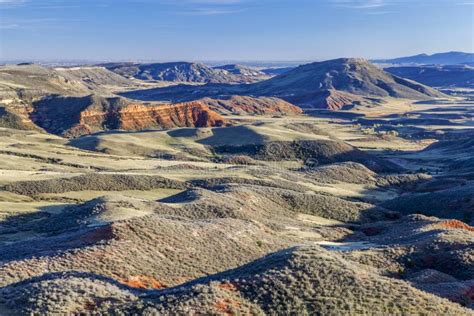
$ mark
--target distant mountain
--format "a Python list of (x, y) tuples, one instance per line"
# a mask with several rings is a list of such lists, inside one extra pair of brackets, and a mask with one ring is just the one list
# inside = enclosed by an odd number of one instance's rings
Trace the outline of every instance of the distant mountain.
[(296, 67), (285, 67), (281, 68), (270, 68), (262, 69), (261, 71), (266, 74), (272, 76), (279, 75), (285, 73), (294, 69)]
[(252, 85), (256, 91), (266, 94), (273, 94), (303, 107), (327, 107), (335, 109), (347, 104), (352, 100), (356, 102), (361, 100), (360, 96), (367, 97), (389, 97), (415, 99), (424, 99), (443, 95), (435, 90), (417, 83), (397, 77), (387, 73), (363, 59), (343, 58), (328, 61), (318, 62), (300, 66), (293, 70), (263, 82)]
[(292, 67), (282, 67), (262, 68), (264, 69), (253, 67), (237, 64), (228, 64), (230, 65), (218, 66), (213, 68), (227, 71), (230, 73), (241, 76), (245, 76), (249, 78), (254, 82), (261, 81), (267, 79), (274, 76), (282, 74), (294, 69), (296, 67), (290, 66)]
[(128, 78), (132, 78), (136, 76), (140, 71), (140, 64), (129, 62), (113, 62), (109, 63), (106, 63), (94, 65), (99, 67), (103, 67), (115, 73), (125, 77)]
[(214, 82), (220, 82), (225, 79), (212, 69), (202, 64), (183, 62), (173, 62), (171, 63), (136, 64), (127, 63), (119, 64), (104, 65), (105, 67), (114, 72), (127, 77), (133, 77), (138, 79), (147, 80), (176, 81), (183, 82), (197, 82), (201, 83)]
[(191, 100), (206, 97), (217, 97), (225, 95), (241, 95), (277, 97), (304, 108), (320, 108), (339, 109), (347, 105), (355, 105), (366, 101), (373, 102), (373, 98), (379, 98), (389, 97), (422, 100), (445, 96), (441, 92), (413, 81), (398, 77), (384, 71), (365, 60), (359, 59), (344, 58), (321, 62), (317, 62), (300, 66), (288, 72), (265, 81), (247, 85), (209, 85), (198, 87), (189, 87), (183, 86), (135, 91), (123, 94), (129, 97), (148, 100)]
[(225, 65), (221, 66), (213, 67), (213, 69), (220, 71), (240, 77), (242, 82), (255, 82), (264, 80), (269, 78), (270, 76), (263, 72), (253, 67), (236, 64)]
[(395, 75), (413, 80), (434, 87), (442, 87), (444, 88), (451, 87), (474, 88), (474, 67), (463, 65), (446, 65), (444, 66), (406, 66), (385, 68), (384, 70)]
[(376, 63), (395, 64), (433, 64), (446, 65), (465, 64), (474, 62), (474, 53), (454, 52), (447, 52), (445, 53), (439, 53), (431, 55), (423, 54), (405, 57), (390, 59), (384, 59), (372, 60)]
[(212, 68), (200, 63), (180, 62), (172, 62), (170, 63), (136, 64), (132, 63), (121, 63), (103, 64), (104, 67), (120, 75), (130, 78), (134, 78), (144, 80), (153, 80), (179, 82), (200, 83), (244, 83), (253, 82), (257, 80), (261, 80), (266, 78), (265, 74), (252, 70), (248, 67), (233, 65), (227, 65), (222, 67)]

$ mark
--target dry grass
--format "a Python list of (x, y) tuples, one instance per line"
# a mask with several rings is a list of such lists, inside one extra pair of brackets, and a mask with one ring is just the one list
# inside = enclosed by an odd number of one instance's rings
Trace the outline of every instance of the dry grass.
[[(386, 173), (392, 165), (387, 158), (416, 170), (435, 159), (434, 166), (441, 167), (440, 156), (420, 155), (381, 149), (399, 148), (407, 151), (424, 147), (428, 140), (415, 141), (399, 137), (388, 140), (367, 138), (343, 114), (335, 118), (302, 116), (297, 118), (241, 117), (237, 126), (227, 129), (186, 129), (132, 133), (118, 132), (100, 134), (78, 140), (77, 144), (97, 151), (90, 152), (67, 146), (66, 141), (57, 137), (30, 131), (0, 130), (1, 185), (0, 196), (0, 314), (193, 314), (472, 314), (472, 310), (463, 309), (460, 305), (472, 306), (472, 281), (474, 277), (473, 230), (468, 224), (471, 207), (472, 174), (459, 175), (449, 170), (450, 174)], [(321, 243), (348, 246), (331, 252), (313, 245)], [(418, 215), (401, 216), (399, 212), (445, 216), (449, 221)], [(379, 111), (371, 109), (373, 115), (380, 115), (394, 104), (383, 104)], [(371, 154), (354, 148), (354, 144), (371, 150)], [(230, 144), (224, 151), (219, 153), (219, 146)], [(353, 247), (364, 244), (367, 249)]]
[[(94, 312), (109, 313), (121, 312), (133, 314), (152, 314), (171, 315), (187, 313), (208, 314), (263, 314), (294, 314), (331, 313), (335, 311), (353, 314), (397, 314), (401, 313), (424, 314), (466, 315), (471, 312), (456, 304), (416, 289), (408, 283), (388, 278), (366, 270), (361, 266), (343, 259), (338, 255), (314, 246), (289, 249), (275, 253), (236, 269), (206, 278), (169, 290), (149, 292), (132, 292), (126, 288), (120, 288), (111, 281), (92, 275), (47, 275), (30, 282), (17, 284), (3, 289), (1, 293), (6, 306), (17, 312), (29, 313), (46, 312), (69, 312), (85, 305), (89, 306)], [(87, 288), (87, 295), (78, 295), (81, 288)], [(55, 282), (60, 282), (61, 287), (54, 287)]]

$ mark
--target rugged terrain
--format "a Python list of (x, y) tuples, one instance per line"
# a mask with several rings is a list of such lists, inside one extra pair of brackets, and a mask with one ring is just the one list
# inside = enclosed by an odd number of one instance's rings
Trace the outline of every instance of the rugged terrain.
[(129, 100), (117, 96), (114, 92), (146, 86), (146, 84), (130, 80), (101, 67), (49, 68), (33, 65), (0, 66), (0, 126), (28, 130), (34, 130), (43, 129), (48, 132), (69, 137), (74, 137), (104, 130), (116, 129), (131, 130), (140, 130), (154, 128), (222, 126), (229, 123), (202, 103), (193, 102), (177, 104), (170, 104), (166, 102), (141, 102)]
[(73, 137), (100, 131), (120, 129), (125, 130), (141, 130), (153, 128), (194, 127), (222, 126), (229, 123), (219, 115), (213, 112), (203, 104), (198, 102), (192, 102), (177, 104), (147, 103), (132, 102), (119, 97), (106, 98), (95, 95), (90, 95), (83, 97), (48, 97), (33, 103), (33, 110), (30, 116), (31, 120), (50, 133)]
[(181, 101), (203, 97), (219, 98), (223, 96), (233, 95), (264, 96), (277, 97), (303, 108), (339, 109), (364, 104), (375, 104), (382, 103), (384, 98), (399, 98), (415, 100), (427, 100), (446, 97), (443, 93), (429, 87), (410, 80), (395, 76), (382, 70), (365, 60), (344, 58), (303, 65), (267, 80), (245, 85), (215, 85), (210, 84), (198, 87), (182, 86), (134, 91), (122, 94), (127, 97), (144, 100), (166, 100)]
[[(305, 65), (269, 80), (254, 84), (193, 86), (194, 98), (189, 99), (189, 85), (155, 89), (167, 83), (123, 77), (104, 68), (90, 67), (55, 69), (36, 66), (7, 66), (0, 68), (2, 94), (0, 120), (0, 315), (108, 314), (209, 314), (213, 315), (268, 314), (391, 314), (474, 315), (474, 191), (473, 134), (474, 103), (471, 95), (449, 96), (420, 84), (385, 73), (364, 61), (346, 59)], [(140, 101), (119, 96), (126, 90), (145, 99), (178, 93), (187, 102)]]
[(249, 83), (256, 82), (268, 79), (272, 76), (262, 70), (248, 66), (236, 64), (229, 64), (227, 65), (217, 66), (213, 68), (219, 70), (238, 76), (242, 79), (239, 80), (243, 83)]
[(211, 68), (201, 63), (176, 62), (170, 63), (139, 64), (129, 63), (115, 63), (101, 65), (118, 74), (129, 78), (133, 78), (145, 80), (153, 80), (179, 82), (198, 83), (248, 83), (266, 79), (269, 77), (264, 73), (251, 68), (239, 65), (228, 65)]

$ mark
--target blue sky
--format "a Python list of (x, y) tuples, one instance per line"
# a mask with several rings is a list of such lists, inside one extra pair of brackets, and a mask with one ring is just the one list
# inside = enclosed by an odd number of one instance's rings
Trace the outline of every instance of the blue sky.
[(54, 60), (61, 59), (115, 60), (318, 60), (342, 57), (385, 58), (424, 53), (432, 53), (452, 50), (474, 52), (474, 0), (71, 0), (67, 1), (51, 0), (0, 0), (0, 59), (16, 59)]

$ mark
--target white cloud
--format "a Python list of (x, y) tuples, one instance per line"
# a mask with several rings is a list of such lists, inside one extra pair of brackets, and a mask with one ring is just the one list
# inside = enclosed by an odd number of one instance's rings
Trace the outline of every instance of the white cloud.
[(26, 1), (22, 0), (0, 0), (0, 4), (9, 4), (22, 3)]
[(72, 19), (48, 18), (36, 18), (26, 19), (22, 18), (8, 19), (8, 18), (0, 21), (0, 29), (7, 30), (24, 30), (28, 31), (37, 30), (48, 28), (55, 28), (63, 26), (65, 22), (71, 23), (79, 22), (83, 21), (79, 19)]
[(0, 24), (0, 29), (16, 29), (20, 28), (20, 25), (18, 24)]
[[(177, 14), (190, 15), (212, 15), (233, 14), (241, 12), (246, 10), (246, 5), (250, 0), (159, 0), (161, 3), (176, 7), (175, 8)], [(135, 1), (146, 2), (151, 0), (133, 0)]]
[(332, 3), (336, 4), (337, 6), (354, 9), (372, 9), (379, 8), (387, 6), (387, 1), (385, 0), (332, 0)]

